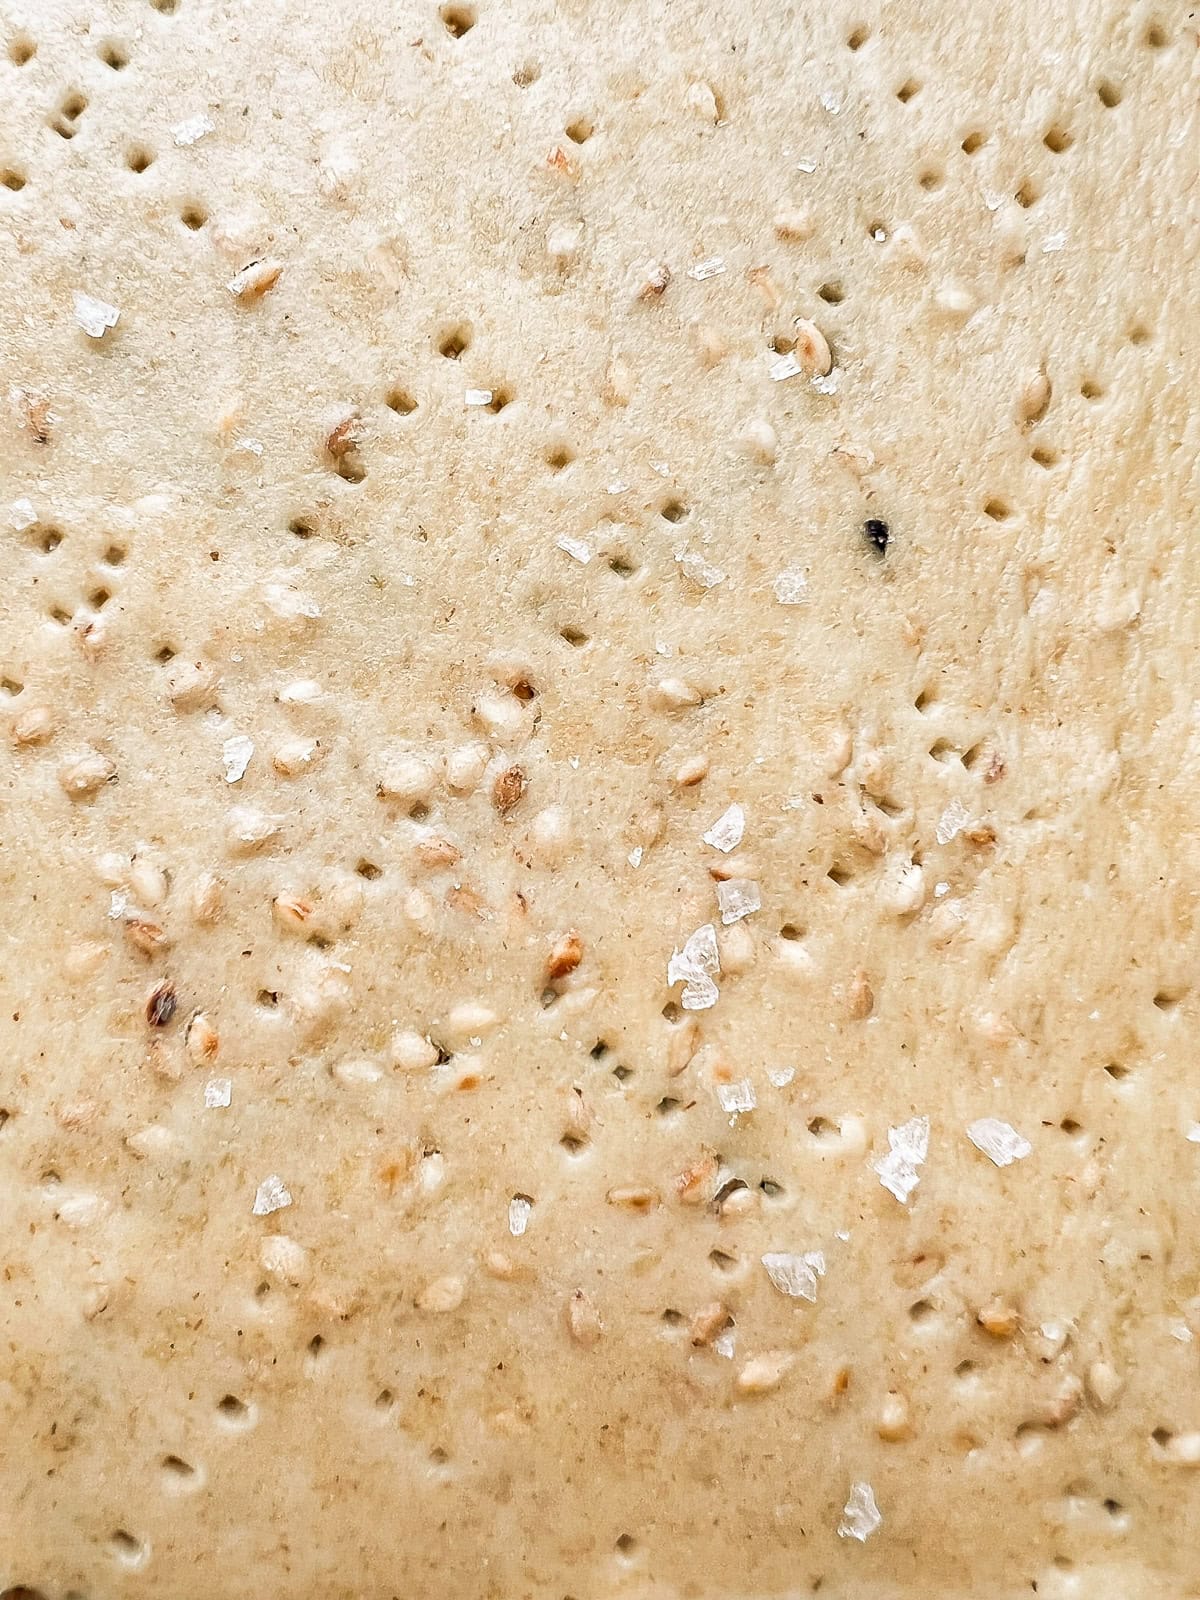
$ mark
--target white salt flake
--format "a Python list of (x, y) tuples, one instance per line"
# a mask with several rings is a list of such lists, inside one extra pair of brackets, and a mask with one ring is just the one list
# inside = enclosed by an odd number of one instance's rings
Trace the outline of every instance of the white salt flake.
[(687, 277), (697, 281), (704, 281), (727, 271), (724, 259), (718, 255), (696, 263), (687, 270)]
[(213, 1078), (206, 1083), (204, 1091), (204, 1106), (208, 1109), (229, 1107), (231, 1103), (232, 1089), (232, 1080), (228, 1078)]
[(787, 1252), (772, 1252), (762, 1256), (761, 1260), (773, 1286), (783, 1294), (816, 1303), (818, 1279), (825, 1275), (826, 1263), (823, 1251), (809, 1251), (802, 1254)]
[(997, 211), (1006, 203), (1008, 196), (1002, 192), (984, 189), (983, 194), (984, 204), (989, 211)]
[(279, 1175), (271, 1174), (262, 1181), (257, 1190), (251, 1214), (258, 1215), (267, 1215), (292, 1204), (292, 1196)]
[(832, 115), (838, 115), (842, 108), (842, 99), (834, 90), (826, 89), (820, 93), (819, 100), (822, 107), (826, 112)]
[(590, 547), (586, 542), (563, 535), (556, 540), (556, 546), (582, 564), (588, 564), (594, 556)]
[(843, 1515), (837, 1531), (840, 1537), (851, 1538), (863, 1543), (882, 1525), (883, 1519), (878, 1507), (871, 1484), (864, 1482), (855, 1482), (851, 1487), (848, 1499), (843, 1509)]
[(493, 397), (493, 392), (489, 389), (469, 389), (465, 391), (464, 404), (468, 407), (485, 407), (491, 404)]
[(1042, 253), (1046, 254), (1059, 252), (1064, 248), (1067, 240), (1067, 230), (1060, 230), (1046, 237), (1041, 246)]
[(243, 778), (255, 750), (254, 742), (247, 735), (239, 734), (226, 739), (222, 747), (222, 757), (225, 773), (225, 780), (229, 785), (238, 782)]
[(792, 1082), (795, 1076), (795, 1067), (791, 1066), (767, 1068), (768, 1079), (774, 1087), (779, 1088), (785, 1087)]
[(528, 1196), (518, 1194), (511, 1198), (508, 1209), (508, 1225), (510, 1233), (515, 1237), (521, 1237), (526, 1231), (532, 1210), (532, 1202)]
[(626, 481), (619, 479), (613, 479), (606, 487), (606, 491), (611, 495), (618, 495), (627, 491), (630, 486)]
[(259, 441), (249, 437), (237, 439), (234, 448), (239, 451), (261, 457), (264, 452), (264, 445)]
[(129, 894), (114, 889), (110, 894), (110, 905), (107, 915), (111, 920), (118, 920), (125, 914), (129, 901)]
[(817, 170), (817, 163), (814, 159), (805, 157), (796, 162), (796, 170), (809, 176)]
[(839, 385), (839, 371), (835, 368), (825, 375), (816, 375), (810, 378), (810, 386), (815, 392), (825, 395), (831, 395), (836, 393)]
[(630, 865), (635, 868), (640, 867), (643, 857), (643, 847), (637, 845), (627, 854), (627, 860)]
[(702, 836), (704, 842), (724, 853), (729, 853), (741, 843), (744, 834), (745, 816), (743, 808), (738, 803), (732, 803)]
[(668, 477), (670, 474), (669, 464), (665, 461), (653, 461), (649, 464), (654, 472), (664, 478)]
[(716, 1087), (717, 1098), (724, 1111), (735, 1116), (739, 1114), (754, 1110), (757, 1104), (756, 1094), (753, 1085), (749, 1079), (743, 1079), (731, 1084), (719, 1083)]
[(760, 909), (762, 904), (759, 886), (753, 879), (729, 879), (717, 883), (717, 897), (723, 925), (730, 925)]
[(116, 326), (120, 313), (118, 308), (83, 292), (76, 291), (73, 298), (75, 319), (79, 327), (92, 338), (101, 339), (108, 330)]
[(918, 1169), (927, 1157), (930, 1124), (928, 1117), (914, 1117), (901, 1126), (888, 1130), (889, 1152), (871, 1164), (883, 1186), (905, 1205), (920, 1180)]
[(942, 898), (949, 892), (950, 886), (948, 881), (942, 880), (935, 883), (934, 890), (935, 898)]
[(712, 1345), (715, 1352), (726, 1359), (733, 1359), (736, 1349), (736, 1330), (732, 1327), (727, 1329), (715, 1338)]
[(794, 351), (779, 356), (772, 362), (769, 368), (769, 377), (776, 382), (782, 381), (801, 374), (804, 370)]
[(26, 530), (37, 522), (37, 512), (31, 500), (27, 498), (20, 498), (13, 501), (10, 507), (9, 521), (12, 528), (21, 533)]
[(990, 1116), (970, 1123), (966, 1129), (969, 1140), (998, 1167), (1005, 1167), (1028, 1156), (1032, 1149), (1031, 1143), (1007, 1123)]
[(695, 930), (689, 937), (682, 948), (674, 951), (667, 965), (667, 984), (684, 983), (681, 1005), (686, 1010), (698, 1010), (710, 1008), (720, 995), (712, 975), (720, 972), (720, 963), (714, 924), (708, 923)]
[(1180, 1320), (1169, 1324), (1168, 1333), (1172, 1338), (1182, 1343), (1191, 1343), (1194, 1337), (1192, 1330), (1185, 1321)]
[(185, 147), (193, 145), (206, 135), (215, 131), (215, 122), (205, 113), (198, 113), (173, 126), (171, 131), (175, 146)]
[(710, 589), (725, 581), (727, 575), (724, 571), (711, 564), (699, 553), (685, 550), (676, 553), (675, 558), (685, 576), (701, 588)]
[(780, 572), (773, 581), (772, 587), (775, 598), (781, 604), (793, 605), (804, 602), (807, 585), (807, 576), (800, 568), (789, 568)]
[(1186, 1133), (1186, 1137), (1189, 1142), (1200, 1143), (1200, 1123), (1194, 1122), (1189, 1125)]
[(952, 841), (970, 821), (969, 814), (961, 801), (956, 798), (949, 803), (940, 816), (936, 829), (936, 837), (939, 844), (944, 845)]

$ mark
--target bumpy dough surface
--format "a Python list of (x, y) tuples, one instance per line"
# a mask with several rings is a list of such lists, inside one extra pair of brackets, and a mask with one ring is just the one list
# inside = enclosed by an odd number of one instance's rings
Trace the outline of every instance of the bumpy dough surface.
[[(1196, 1009), (1197, 804), (1196, 20), (1174, 4), (827, 0), (482, 0), (443, 7), (406, 0), (4, 0), (0, 7), (0, 488), (4, 962), (0, 963), (0, 1592), (27, 1598), (722, 1600), (816, 1594), (853, 1600), (1182, 1600), (1200, 1585)], [(928, 1117), (928, 1155), (905, 1202), (879, 1182), (890, 1130)], [(671, 954), (712, 923), (721, 960), (668, 983)], [(1001, 1168), (965, 1132), (991, 1116), (1030, 1145)], [(735, 804), (745, 835), (727, 852), (702, 837)]]

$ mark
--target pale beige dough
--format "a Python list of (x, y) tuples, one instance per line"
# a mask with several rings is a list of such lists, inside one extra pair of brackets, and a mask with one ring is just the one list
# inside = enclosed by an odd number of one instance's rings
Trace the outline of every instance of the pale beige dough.
[[(793, 1600), (1185, 1600), (1200, 1593), (1197, 976), (1197, 19), (1168, 3), (879, 0), (482, 0), (443, 7), (403, 0), (0, 0), (0, 672), (3, 959), (0, 963), (0, 1592), (8, 1599)], [(975, 1132), (1029, 1151), (999, 1167), (966, 1134)]]

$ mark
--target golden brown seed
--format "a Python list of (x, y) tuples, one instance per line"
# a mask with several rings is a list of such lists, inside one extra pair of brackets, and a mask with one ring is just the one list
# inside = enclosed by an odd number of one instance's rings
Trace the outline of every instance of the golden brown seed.
[(82, 798), (93, 794), (116, 776), (115, 764), (96, 750), (89, 750), (60, 768), (58, 776), (60, 784), (66, 794), (73, 798)]
[(419, 841), (416, 846), (415, 853), (419, 862), (424, 866), (434, 870), (454, 865), (461, 859), (461, 852), (450, 839), (443, 835), (432, 835)]
[(718, 1300), (709, 1303), (699, 1308), (692, 1316), (689, 1329), (691, 1343), (698, 1348), (710, 1345), (729, 1323), (730, 1315), (724, 1303)]
[(719, 1167), (718, 1158), (714, 1152), (706, 1149), (674, 1178), (674, 1186), (677, 1197), (683, 1204), (696, 1205), (704, 1203), (711, 1195)]
[(292, 894), (283, 894), (276, 897), (272, 903), (273, 914), (276, 921), (281, 927), (293, 930), (303, 929), (312, 917), (314, 908), (312, 902)]
[(216, 923), (223, 909), (224, 897), (224, 887), (220, 879), (209, 873), (201, 873), (193, 883), (190, 893), (190, 900), (192, 915), (195, 921), (203, 926), (210, 926)]
[(976, 1316), (976, 1321), (988, 1334), (997, 1339), (1007, 1339), (1013, 1337), (1019, 1326), (1019, 1317), (1016, 1309), (997, 1297), (981, 1307)]
[(874, 995), (865, 970), (860, 968), (854, 973), (847, 991), (847, 1000), (848, 1014), (851, 1020), (862, 1020), (870, 1016), (874, 1006)]
[(208, 1064), (215, 1060), (219, 1052), (220, 1043), (218, 1034), (203, 1012), (196, 1012), (189, 1022), (185, 1038), (185, 1043), (190, 1059), (197, 1065)]
[(126, 937), (133, 946), (147, 956), (154, 955), (168, 945), (169, 940), (162, 926), (146, 918), (134, 915), (126, 916), (124, 925)]
[(557, 939), (551, 951), (547, 962), (546, 975), (548, 979), (554, 980), (567, 976), (579, 966), (583, 955), (583, 945), (578, 933), (573, 930), (569, 930)]
[(607, 1203), (637, 1212), (646, 1213), (658, 1206), (661, 1199), (657, 1190), (648, 1186), (627, 1185), (615, 1187), (606, 1194)]
[(515, 765), (507, 768), (497, 775), (493, 783), (492, 796), (494, 807), (502, 815), (507, 815), (519, 802), (526, 788), (526, 777), (521, 768)]
[(175, 1013), (177, 1006), (176, 992), (173, 985), (164, 979), (151, 993), (146, 1002), (145, 1011), (147, 1020), (152, 1027), (163, 1028), (169, 1024)]
[(566, 1322), (569, 1333), (574, 1342), (586, 1349), (594, 1348), (603, 1333), (603, 1325), (597, 1309), (582, 1289), (575, 1289), (569, 1297), (566, 1306)]
[(827, 376), (832, 367), (832, 357), (828, 341), (814, 323), (806, 319), (799, 319), (795, 324), (795, 355), (806, 373), (812, 376)]
[(53, 715), (49, 709), (43, 706), (31, 706), (14, 719), (11, 736), (15, 746), (28, 747), (44, 743), (53, 733), (55, 724)]

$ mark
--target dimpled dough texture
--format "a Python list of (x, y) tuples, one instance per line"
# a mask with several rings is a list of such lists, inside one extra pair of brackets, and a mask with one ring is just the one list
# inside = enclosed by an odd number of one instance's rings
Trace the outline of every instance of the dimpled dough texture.
[(1196, 218), (1196, 22), (1175, 4), (900, 0), (631, 1), (1, 0), (0, 157), (2, 920), (0, 1091), (0, 1590), (7, 1600), (390, 1600), (755, 1600), (816, 1594), (849, 1600), (1186, 1600), (1200, 1592), (1196, 1044)]

